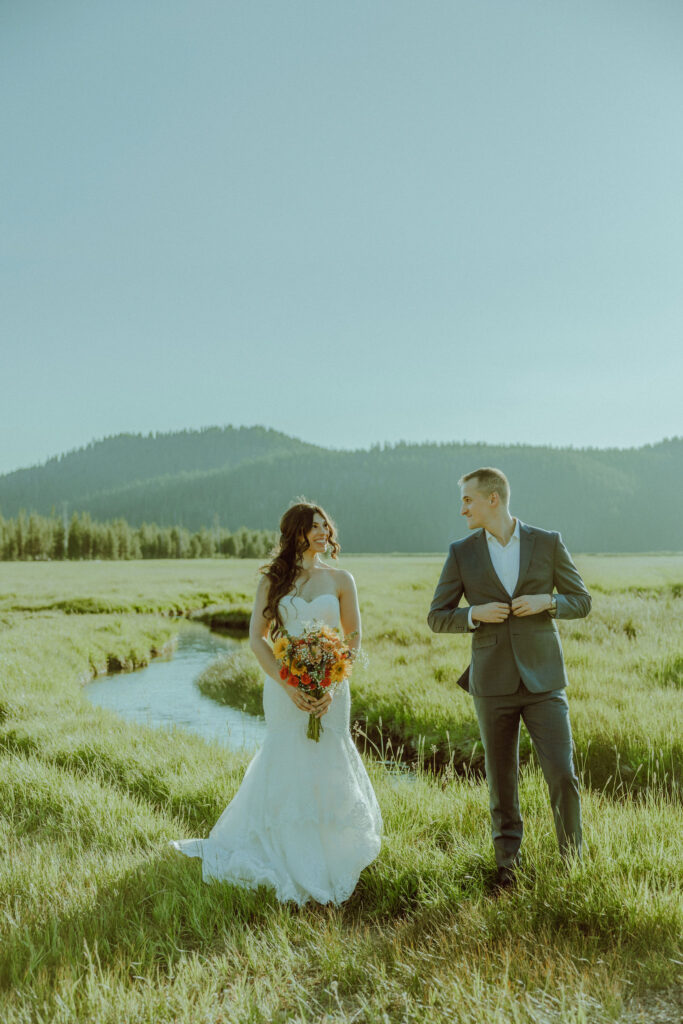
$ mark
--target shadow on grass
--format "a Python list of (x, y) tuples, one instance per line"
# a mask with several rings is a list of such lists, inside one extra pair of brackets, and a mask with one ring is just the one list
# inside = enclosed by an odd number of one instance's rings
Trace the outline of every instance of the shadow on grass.
[(220, 788), (213, 779), (191, 789), (182, 786), (180, 779), (171, 765), (163, 775), (157, 766), (142, 764), (131, 751), (124, 750), (115, 756), (106, 746), (98, 744), (95, 739), (61, 748), (57, 745), (48, 750), (30, 734), (18, 728), (9, 728), (0, 734), (0, 751), (25, 756), (33, 755), (46, 764), (52, 764), (78, 777), (89, 778), (129, 796), (142, 800), (154, 811), (169, 815), (191, 830), (199, 831), (210, 828), (231, 798), (244, 772), (244, 767), (225, 768)]
[[(424, 906), (424, 887), (435, 881), (410, 869), (392, 880), (390, 891), (382, 891), (379, 877), (372, 878), (372, 866), (364, 872), (353, 896), (342, 906), (279, 904), (273, 892), (263, 887), (253, 891), (224, 883), (203, 883), (200, 863), (169, 850), (147, 859), (100, 886), (87, 907), (63, 913), (54, 907), (28, 924), (14, 929), (3, 943), (0, 953), (0, 988), (28, 987), (38, 967), (43, 985), (66, 970), (79, 971), (86, 966), (87, 952), (95, 949), (102, 968), (138, 976), (148, 971), (171, 977), (176, 964), (189, 953), (199, 952), (204, 956), (232, 951), (238, 955), (245, 942), (253, 941), (253, 933), (284, 928), (300, 919), (319, 929), (332, 920), (350, 928), (400, 923), (434, 910)], [(463, 879), (476, 897), (477, 884), (474, 874)], [(309, 933), (301, 942), (310, 943)]]
[(99, 887), (88, 907), (61, 914), (57, 908), (26, 925), (15, 928), (4, 940), (0, 954), (0, 987), (6, 989), (29, 984), (36, 969), (52, 978), (65, 968), (77, 971), (85, 965), (85, 949), (96, 950), (101, 965), (112, 969), (129, 967), (131, 976), (150, 969), (170, 976), (174, 965), (188, 952), (199, 951), (205, 954), (239, 946), (242, 933), (247, 929), (263, 927), (289, 912), (277, 903), (275, 896), (264, 889), (251, 891), (224, 884), (210, 885), (202, 884), (200, 862), (190, 864), (171, 850), (167, 854), (148, 859)]
[[(187, 859), (170, 849), (145, 860), (99, 886), (86, 907), (63, 912), (53, 907), (27, 924), (11, 930), (0, 950), (0, 988), (27, 987), (38, 968), (43, 984), (65, 970), (77, 972), (85, 967), (88, 950), (96, 950), (101, 967), (138, 976), (150, 970), (170, 978), (178, 961), (195, 950), (204, 956), (231, 951), (237, 953), (254, 932), (264, 932), (273, 924), (278, 931), (300, 918), (317, 928), (333, 920), (349, 928), (405, 922), (435, 913), (435, 905), (425, 906), (425, 890), (438, 883), (438, 878), (409, 869), (397, 875), (385, 889), (381, 876), (366, 868), (352, 897), (341, 906), (279, 904), (273, 892), (263, 887), (253, 891), (224, 883), (203, 883), (199, 859)], [(480, 861), (472, 862), (472, 873), (463, 875), (463, 888), (450, 884), (451, 897), (480, 897), (483, 872)], [(439, 900), (443, 908), (451, 902)]]
[(61, 975), (82, 973), (93, 951), (102, 970), (130, 979), (174, 976), (176, 965), (189, 954), (227, 956), (239, 971), (254, 953), (254, 942), (262, 939), (271, 958), (279, 945), (286, 958), (301, 949), (303, 971), (311, 950), (311, 935), (324, 942), (325, 928), (393, 948), (398, 940), (404, 947), (433, 949), (435, 935), (455, 936), (463, 950), (515, 949), (533, 935), (547, 947), (557, 938), (567, 955), (590, 956), (613, 947), (616, 932), (632, 951), (672, 947), (671, 923), (653, 913), (628, 918), (628, 934), (624, 933), (624, 907), (620, 894), (598, 903), (581, 900), (581, 884), (570, 878), (538, 877), (522, 868), (517, 889), (497, 895), (492, 894), (493, 869), (488, 859), (472, 853), (448, 867), (420, 864), (392, 863), (382, 856), (363, 872), (353, 896), (341, 906), (279, 904), (273, 892), (263, 887), (253, 891), (224, 883), (203, 883), (200, 862), (163, 847), (114, 877), (107, 877), (77, 908), (54, 905), (9, 931), (0, 951), (0, 989), (43, 990)]

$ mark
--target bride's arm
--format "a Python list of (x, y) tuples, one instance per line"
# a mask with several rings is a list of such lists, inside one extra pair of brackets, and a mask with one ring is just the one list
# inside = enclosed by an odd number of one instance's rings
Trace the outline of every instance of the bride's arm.
[(339, 570), (340, 589), (338, 594), (340, 603), (340, 618), (342, 630), (354, 658), (360, 650), (361, 644), (361, 619), (355, 583), (353, 576), (345, 570)]
[(268, 588), (266, 579), (262, 577), (258, 586), (250, 622), (249, 637), (250, 646), (262, 668), (274, 680), (281, 684), (279, 673), (281, 667), (273, 654), (272, 649), (266, 639), (270, 625), (269, 620), (265, 617), (264, 612), (267, 601)]

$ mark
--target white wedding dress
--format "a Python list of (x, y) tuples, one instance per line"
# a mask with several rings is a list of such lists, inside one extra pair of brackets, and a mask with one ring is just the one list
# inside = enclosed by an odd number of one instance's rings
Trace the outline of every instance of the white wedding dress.
[[(218, 820), (207, 839), (172, 840), (173, 848), (188, 856), (202, 858), (203, 880), (222, 880), (250, 888), (265, 885), (274, 889), (280, 902), (292, 900), (301, 905), (311, 899), (321, 903), (341, 903), (352, 894), (362, 870), (376, 858), (380, 850), (382, 822), (380, 810), (368, 776), (350, 734), (350, 697), (348, 680), (338, 686), (329, 711), (320, 719), (323, 729), (318, 743), (306, 737), (309, 715), (297, 708), (278, 683), (265, 675), (263, 703), (267, 727), (264, 742), (248, 766), (238, 792)], [(305, 624), (314, 620), (339, 627), (339, 602), (335, 595), (323, 593), (309, 602), (295, 595), (287, 595), (280, 603), (280, 613), (286, 630), (293, 636), (301, 633)]]

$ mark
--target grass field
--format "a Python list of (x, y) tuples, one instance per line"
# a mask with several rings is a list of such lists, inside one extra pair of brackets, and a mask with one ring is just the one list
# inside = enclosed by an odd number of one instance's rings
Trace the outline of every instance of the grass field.
[[(683, 556), (578, 559), (595, 601), (588, 620), (560, 623), (571, 682), (569, 694), (579, 761), (584, 774), (584, 819), (590, 854), (566, 873), (559, 863), (544, 783), (532, 759), (522, 772), (526, 872), (517, 891), (493, 900), (486, 883), (493, 865), (485, 784), (475, 777), (423, 771), (410, 782), (367, 760), (386, 823), (383, 850), (342, 909), (281, 907), (270, 894), (201, 884), (199, 863), (174, 857), (165, 845), (172, 836), (206, 834), (240, 783), (246, 758), (178, 731), (172, 737), (124, 722), (84, 701), (79, 683), (110, 666), (135, 667), (172, 642), (180, 613), (217, 604), (246, 608), (256, 585), (256, 564), (243, 561), (5, 564), (0, 569), (0, 1016), (8, 1024), (23, 1022), (379, 1022), (527, 1022), (678, 1021), (682, 1011), (681, 713)], [(369, 662), (352, 681), (354, 715), (403, 744), (411, 760), (424, 749), (427, 764), (476, 758), (476, 730), (470, 700), (452, 685), (469, 658), (467, 638), (432, 636), (425, 616), (442, 563), (440, 557), (346, 558), (359, 586)]]

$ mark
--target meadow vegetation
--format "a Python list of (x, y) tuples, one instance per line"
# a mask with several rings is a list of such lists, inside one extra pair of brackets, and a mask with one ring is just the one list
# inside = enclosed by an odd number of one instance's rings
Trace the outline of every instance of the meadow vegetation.
[[(5, 564), (0, 607), (0, 1002), (3, 1024), (94, 1022), (312, 1022), (475, 1022), (531, 1024), (680, 1019), (683, 910), (681, 905), (680, 788), (681, 585), (683, 559), (583, 559), (581, 567), (595, 600), (589, 620), (561, 624), (571, 679), (570, 702), (584, 782), (584, 819), (590, 853), (567, 871), (559, 863), (544, 782), (532, 759), (523, 769), (521, 794), (525, 819), (525, 866), (518, 889), (495, 899), (488, 888), (492, 870), (486, 786), (476, 773), (431, 772), (432, 745), (476, 756), (474, 720), (468, 697), (453, 686), (468, 657), (467, 638), (431, 636), (424, 620), (441, 559), (360, 557), (343, 562), (356, 576), (362, 601), (368, 663), (352, 681), (355, 717), (386, 728), (426, 756), (409, 779), (370, 757), (366, 760), (384, 814), (385, 836), (380, 858), (363, 873), (353, 897), (342, 908), (280, 906), (269, 892), (203, 885), (198, 862), (177, 857), (167, 847), (168, 839), (206, 834), (240, 783), (248, 758), (176, 729), (170, 734), (130, 724), (85, 702), (79, 683), (112, 667), (135, 667), (172, 645), (181, 613), (222, 604), (229, 609), (247, 606), (256, 584), (256, 562)], [(243, 697), (258, 687), (246, 650), (237, 655)]]

